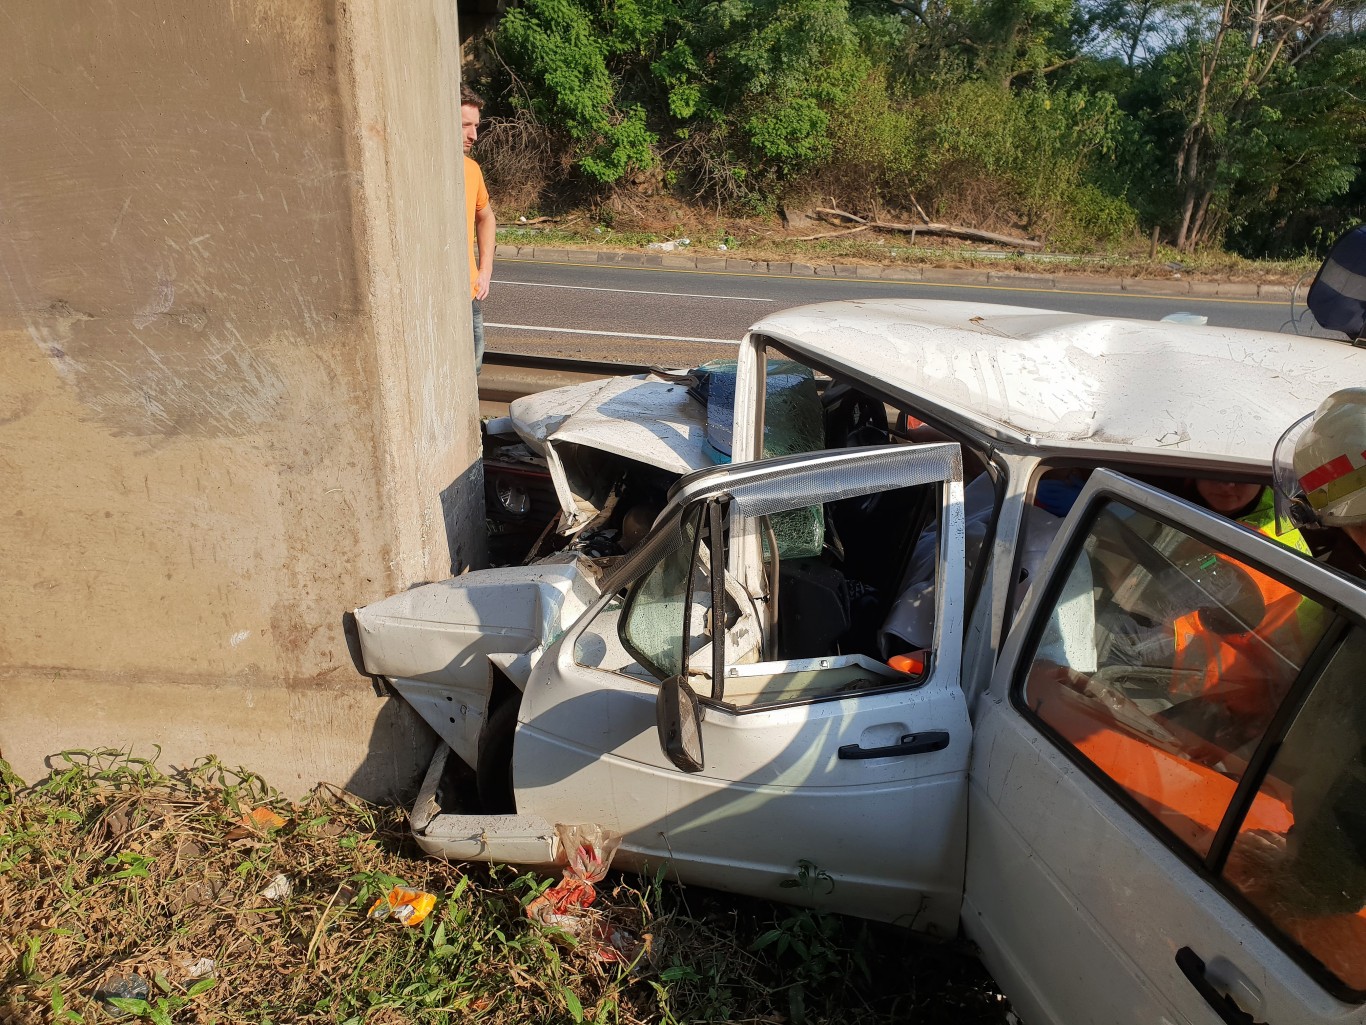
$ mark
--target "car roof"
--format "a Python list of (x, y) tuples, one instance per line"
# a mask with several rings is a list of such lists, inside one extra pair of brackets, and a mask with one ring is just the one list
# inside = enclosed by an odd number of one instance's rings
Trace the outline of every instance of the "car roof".
[(1105, 452), (1150, 453), (1160, 462), (1198, 457), (1265, 466), (1282, 431), (1338, 387), (1366, 382), (1366, 351), (1344, 341), (1271, 332), (1084, 315), (984, 303), (902, 298), (824, 303), (795, 308), (761, 319), (750, 329), (826, 371), (860, 380), (936, 419), (1002, 445), (1090, 458)]

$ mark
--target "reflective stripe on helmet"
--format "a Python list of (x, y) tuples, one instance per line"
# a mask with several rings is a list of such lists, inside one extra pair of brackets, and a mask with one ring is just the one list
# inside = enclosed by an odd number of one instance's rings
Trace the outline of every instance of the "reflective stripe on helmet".
[(1351, 461), (1343, 454), (1318, 467), (1308, 471), (1301, 476), (1301, 485), (1307, 491), (1316, 490), (1351, 472), (1353, 468)]
[(1318, 281), (1343, 297), (1354, 300), (1366, 302), (1366, 279), (1361, 272), (1348, 269), (1330, 257), (1324, 262), (1318, 275)]
[[(1325, 483), (1307, 492), (1306, 496), (1311, 506), (1316, 510), (1321, 510), (1358, 490), (1366, 487), (1366, 465), (1353, 469), (1344, 456), (1325, 465), (1346, 464), (1346, 469), (1334, 475)], [(1308, 485), (1308, 477), (1306, 477), (1306, 489)]]

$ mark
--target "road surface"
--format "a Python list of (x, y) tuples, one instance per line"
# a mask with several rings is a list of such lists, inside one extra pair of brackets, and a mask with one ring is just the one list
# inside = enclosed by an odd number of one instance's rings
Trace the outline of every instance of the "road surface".
[(1081, 313), (1157, 320), (1176, 311), (1203, 314), (1211, 324), (1279, 331), (1290, 313), (1286, 303), (1137, 293), (1087, 292), (1082, 284), (1075, 289), (1039, 289), (767, 274), (744, 274), (499, 259), (484, 311), (487, 349), (494, 351), (683, 367), (730, 354), (750, 324), (767, 314), (802, 304), (838, 299), (899, 297), (964, 300), (1045, 308)]

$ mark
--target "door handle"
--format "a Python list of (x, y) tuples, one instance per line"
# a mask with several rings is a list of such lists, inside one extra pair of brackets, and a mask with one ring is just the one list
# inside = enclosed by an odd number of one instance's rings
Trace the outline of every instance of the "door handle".
[(1255, 1021), (1251, 1014), (1243, 1010), (1229, 994), (1221, 992), (1207, 977), (1205, 962), (1189, 946), (1179, 948), (1175, 956), (1176, 964), (1202, 997), (1227, 1025), (1264, 1025)]
[(924, 732), (903, 734), (896, 744), (873, 748), (864, 748), (857, 744), (844, 745), (838, 748), (838, 758), (848, 760), (856, 760), (902, 756), (944, 750), (950, 743), (950, 734), (946, 731), (933, 730)]

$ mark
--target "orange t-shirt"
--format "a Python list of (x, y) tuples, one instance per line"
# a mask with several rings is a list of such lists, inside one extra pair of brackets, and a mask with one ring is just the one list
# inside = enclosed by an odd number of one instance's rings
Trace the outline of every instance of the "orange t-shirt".
[(489, 196), (480, 167), (476, 161), (466, 155), (464, 177), (467, 223), (469, 260), (471, 280), (471, 291), (472, 299), (477, 289), (478, 273), (478, 265), (475, 254), (476, 230), (476, 213), (489, 205)]

